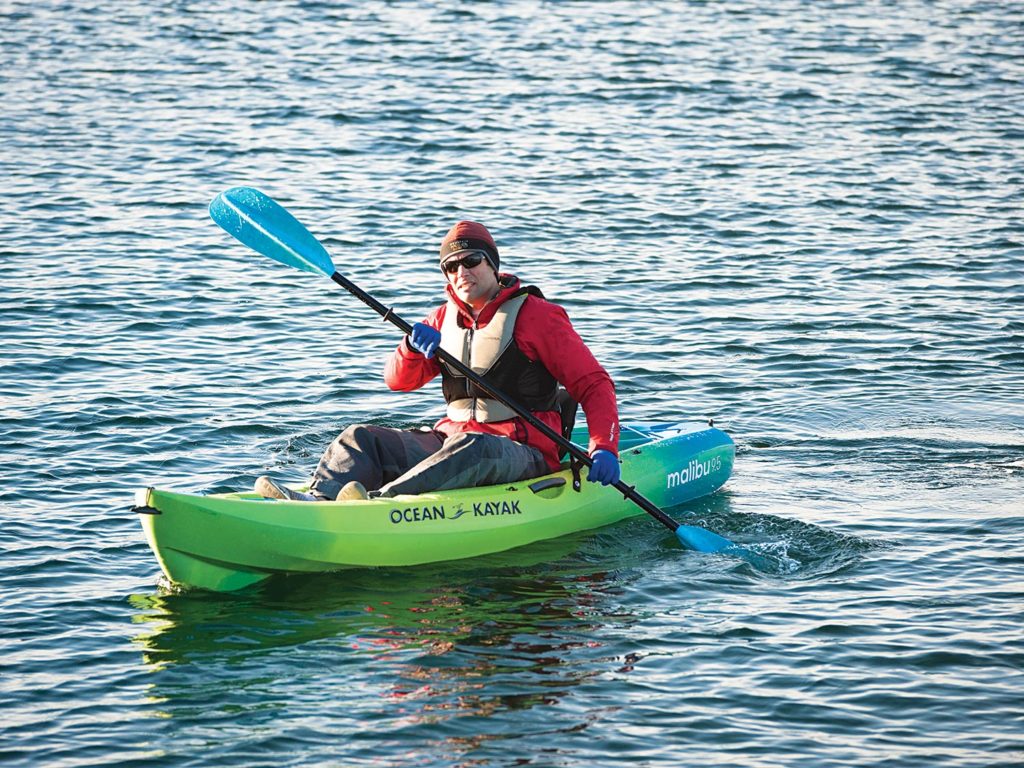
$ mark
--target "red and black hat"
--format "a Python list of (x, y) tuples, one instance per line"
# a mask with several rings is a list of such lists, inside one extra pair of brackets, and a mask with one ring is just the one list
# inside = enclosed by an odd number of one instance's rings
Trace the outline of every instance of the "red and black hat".
[(440, 258), (442, 262), (449, 256), (464, 251), (480, 250), (484, 252), (495, 271), (499, 268), (500, 258), (494, 239), (484, 225), (471, 221), (460, 221), (451, 228), (443, 240), (440, 249)]

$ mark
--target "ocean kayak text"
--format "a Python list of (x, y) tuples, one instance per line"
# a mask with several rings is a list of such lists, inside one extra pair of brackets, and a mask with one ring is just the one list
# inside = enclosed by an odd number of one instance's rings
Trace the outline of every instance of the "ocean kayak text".
[(445, 519), (455, 519), (470, 512), (475, 516), (522, 514), (519, 500), (511, 501), (473, 503), (470, 509), (466, 509), (460, 504), (458, 509), (448, 517), (444, 506), (424, 506), (390, 510), (390, 519), (393, 524), (430, 521)]
[(718, 455), (706, 461), (700, 463), (696, 460), (691, 460), (686, 467), (679, 471), (668, 473), (667, 478), (667, 488), (672, 488), (706, 476), (713, 472), (720, 470), (722, 465), (721, 459)]

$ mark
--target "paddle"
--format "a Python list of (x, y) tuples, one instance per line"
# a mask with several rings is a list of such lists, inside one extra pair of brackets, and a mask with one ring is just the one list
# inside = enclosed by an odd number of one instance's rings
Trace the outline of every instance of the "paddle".
[[(210, 214), (214, 221), (235, 238), (262, 254), (283, 264), (328, 277), (340, 285), (406, 334), (411, 333), (412, 326), (338, 272), (323, 245), (285, 209), (263, 193), (253, 188), (235, 187), (220, 194), (210, 203)], [(618, 491), (672, 531), (684, 546), (702, 552), (722, 552), (738, 555), (753, 563), (761, 557), (719, 535), (697, 526), (681, 525), (621, 480), (613, 485)], [(443, 349), (439, 348), (435, 354), (452, 368), (510, 408), (539, 431), (588, 467), (592, 465), (592, 459), (585, 451), (560, 435)]]

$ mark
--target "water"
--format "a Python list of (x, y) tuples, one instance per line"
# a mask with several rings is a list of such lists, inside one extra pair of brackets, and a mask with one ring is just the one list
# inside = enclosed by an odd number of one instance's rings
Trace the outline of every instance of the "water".
[[(0, 212), (0, 516), (0, 761), (7, 765), (449, 765), (1006, 766), (1024, 763), (1024, 555), (1024, 362), (1022, 182), (1024, 178), (1024, 8), (999, 2), (547, 3), (125, 3), (45, 2), (5, 4), (0, 25)], [(240, 183), (262, 187), (309, 225), (352, 279), (412, 320), (424, 315), (440, 295), (435, 249), (447, 227), (462, 216), (486, 221), (500, 242), (504, 265), (561, 302), (617, 382), (624, 422), (714, 417), (739, 443), (736, 473), (724, 492), (675, 512), (791, 564), (769, 575), (733, 559), (687, 553), (647, 518), (475, 562), (286, 579), (240, 596), (166, 592), (130, 507), (133, 489), (148, 485), (207, 491), (247, 488), (258, 474), (301, 477), (340, 426), (354, 420), (416, 425), (436, 418), (440, 393), (389, 394), (378, 379), (395, 334), (328, 281), (280, 267), (229, 241), (204, 213), (215, 193)]]

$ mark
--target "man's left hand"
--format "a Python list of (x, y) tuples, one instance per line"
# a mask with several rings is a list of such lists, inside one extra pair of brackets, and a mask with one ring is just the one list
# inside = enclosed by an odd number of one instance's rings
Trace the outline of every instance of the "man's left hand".
[(598, 482), (606, 486), (618, 482), (620, 478), (620, 466), (617, 458), (612, 452), (602, 449), (597, 449), (591, 455), (593, 462), (587, 477), (589, 482)]

